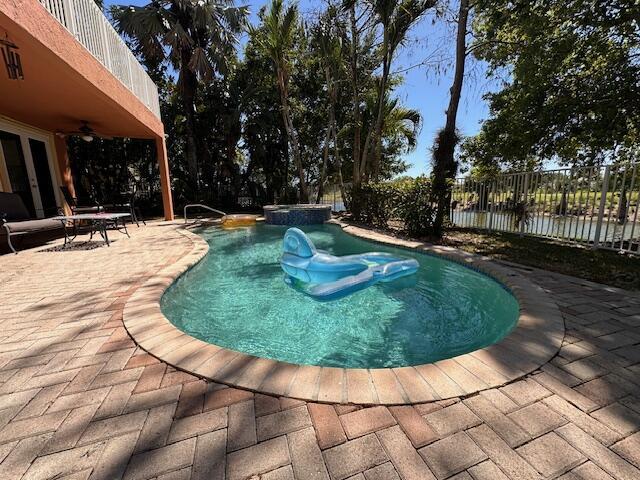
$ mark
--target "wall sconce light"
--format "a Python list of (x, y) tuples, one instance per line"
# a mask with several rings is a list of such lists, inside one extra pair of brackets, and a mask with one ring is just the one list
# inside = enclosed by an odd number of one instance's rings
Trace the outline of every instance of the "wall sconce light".
[(19, 47), (7, 39), (0, 39), (0, 49), (9, 79), (14, 80), (24, 80), (24, 76), (21, 62), (20, 55), (17, 51)]

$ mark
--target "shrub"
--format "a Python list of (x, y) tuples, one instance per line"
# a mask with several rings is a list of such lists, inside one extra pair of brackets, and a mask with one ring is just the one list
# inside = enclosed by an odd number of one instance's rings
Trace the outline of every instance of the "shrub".
[(391, 218), (394, 203), (393, 198), (397, 195), (393, 183), (368, 183), (352, 188), (348, 194), (349, 200), (350, 211), (354, 219), (361, 222), (381, 228), (387, 228), (389, 219)]
[(435, 213), (435, 205), (431, 185), (431, 180), (425, 176), (421, 176), (415, 179), (405, 179), (392, 182), (374, 183), (368, 183), (351, 189), (348, 195), (349, 199), (350, 212), (355, 220), (380, 228), (387, 228), (390, 219), (402, 221), (406, 232), (414, 236), (421, 236), (433, 234), (433, 224)]
[(402, 182), (399, 187), (400, 193), (398, 196), (399, 200), (395, 210), (396, 215), (403, 222), (406, 232), (413, 236), (422, 236), (434, 234), (433, 228), (436, 210), (436, 203), (433, 198), (432, 184), (430, 179), (424, 175), (412, 180)]

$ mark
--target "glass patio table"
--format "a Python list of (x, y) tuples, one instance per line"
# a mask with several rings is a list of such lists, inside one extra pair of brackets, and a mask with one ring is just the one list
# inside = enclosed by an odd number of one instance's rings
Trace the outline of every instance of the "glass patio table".
[[(65, 231), (65, 245), (75, 239), (78, 233), (77, 227), (79, 222), (88, 222), (91, 228), (90, 235), (90, 241), (93, 237), (94, 233), (98, 232), (102, 237), (107, 245), (110, 246), (107, 230), (116, 230), (125, 234), (129, 237), (125, 221), (127, 217), (131, 217), (131, 213), (113, 213), (102, 212), (98, 213), (93, 213), (69, 215), (64, 215), (53, 217), (53, 219), (61, 221)], [(73, 226), (74, 235), (70, 239), (67, 233), (67, 227), (70, 222)]]

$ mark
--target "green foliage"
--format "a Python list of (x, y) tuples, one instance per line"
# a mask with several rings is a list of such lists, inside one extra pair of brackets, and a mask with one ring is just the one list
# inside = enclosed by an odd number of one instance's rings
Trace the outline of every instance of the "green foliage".
[(640, 130), (640, 63), (637, 58), (640, 47), (640, 31), (638, 27), (640, 4), (635, 0), (592, 1), (588, 0), (518, 0), (507, 2), (500, 0), (482, 0), (475, 3), (474, 42), (470, 48), (478, 58), (489, 63), (491, 75), (504, 79), (503, 88), (486, 96), (490, 107), (490, 118), (483, 123), (480, 133), (464, 142), (462, 155), (468, 162), (498, 165), (504, 168), (527, 169), (538, 166), (544, 161), (553, 160), (565, 165), (592, 164), (624, 160), (637, 155)]
[(434, 221), (436, 212), (431, 179), (425, 176), (420, 176), (414, 179), (396, 183), (399, 194), (397, 198), (396, 215), (402, 220), (405, 229), (409, 235), (420, 237), (434, 234)]
[(436, 4), (436, 0), (376, 0), (371, 2), (380, 23), (386, 31), (386, 46), (382, 46), (393, 53), (406, 39), (408, 33), (412, 26), (424, 16), (426, 12)]
[(142, 208), (145, 214), (158, 214), (162, 213), (160, 186), (158, 180), (159, 174), (154, 141), (135, 139), (123, 139), (105, 140), (98, 138), (88, 143), (78, 137), (68, 137), (67, 146), (69, 156), (73, 159), (71, 165), (76, 193), (80, 204), (91, 205), (96, 203), (105, 204), (121, 203), (130, 201), (130, 192), (136, 190), (137, 206)]
[(203, 79), (209, 79), (217, 72), (225, 72), (229, 64), (235, 57), (236, 36), (244, 27), (249, 11), (247, 6), (236, 7), (233, 0), (154, 0), (144, 6), (124, 5), (111, 5), (110, 12), (117, 30), (128, 37), (133, 43), (136, 51), (142, 54), (145, 58), (163, 62), (169, 62), (177, 70), (188, 69)]
[(198, 132), (202, 127), (196, 106), (198, 93), (218, 77), (228, 75), (235, 64), (237, 36), (244, 28), (248, 14), (248, 7), (236, 7), (233, 0), (155, 0), (143, 6), (111, 6), (110, 13), (117, 31), (121, 33), (145, 63), (174, 69), (179, 73), (177, 85), (183, 121), (184, 153), (188, 176), (185, 190), (191, 190), (191, 196), (199, 196), (202, 188), (207, 186), (202, 180), (201, 164), (210, 165), (212, 161), (206, 141)]
[[(391, 70), (398, 48), (406, 41), (409, 30), (422, 18), (429, 9), (435, 5), (435, 0), (372, 0), (361, 2), (349, 0), (344, 3), (345, 10), (350, 11), (351, 34), (348, 61), (351, 66), (351, 86), (354, 92), (353, 100), (355, 127), (354, 143), (358, 143), (364, 138), (364, 143), (357, 145), (353, 168), (353, 182), (357, 185), (368, 179), (375, 181), (385, 178), (382, 169), (383, 131), (385, 127), (385, 107), (392, 88), (393, 77)], [(368, 83), (366, 76), (359, 78), (358, 66), (367, 60), (366, 51), (373, 46), (372, 40), (376, 37), (380, 39), (375, 41), (379, 46), (374, 50), (376, 65), (374, 69), (380, 67), (380, 74), (373, 83), (373, 90), (368, 92), (362, 87)], [(360, 102), (359, 95), (364, 98), (373, 96), (374, 100), (362, 114), (362, 118), (370, 117), (368, 126), (365, 122), (360, 123)]]
[[(294, 0), (274, 0), (258, 14), (257, 21), (249, 30), (243, 54), (239, 56), (237, 37), (245, 26), (248, 10), (235, 0), (153, 0), (141, 6), (107, 6), (113, 23), (158, 87), (176, 209), (188, 202), (201, 201), (230, 210), (237, 208), (239, 197), (251, 197), (255, 206), (269, 203), (300, 201), (291, 195), (304, 179), (314, 200), (321, 196), (320, 184), (353, 182), (354, 150), (364, 151), (367, 138), (377, 127), (383, 54), (380, 42), (384, 22), (393, 51), (401, 47), (407, 31), (431, 2), (408, 0), (372, 4), (369, 0), (356, 0), (360, 31), (357, 37), (357, 61), (359, 120), (354, 118), (354, 91), (351, 87), (349, 55), (352, 43), (348, 14), (341, 0), (329, 0), (302, 15)], [(159, 190), (157, 162), (152, 149), (140, 150), (134, 140), (118, 139), (86, 145), (73, 143), (70, 149), (72, 161), (87, 179), (93, 178), (94, 186), (81, 179), (87, 195), (104, 198), (118, 185), (143, 179), (155, 196)], [(395, 92), (404, 79), (389, 73), (383, 99), (378, 179), (387, 180), (408, 170), (403, 155), (415, 149), (422, 116), (399, 100)], [(296, 158), (283, 116), (282, 85), (286, 85), (291, 132), (297, 137), (299, 162)], [(363, 180), (373, 178), (371, 161), (361, 172)], [(356, 149), (354, 131), (357, 123), (363, 131)], [(369, 139), (368, 154), (373, 154), (373, 138)], [(383, 18), (388, 10), (394, 18)]]
[(367, 183), (354, 186), (348, 191), (348, 202), (352, 216), (357, 221), (381, 228), (387, 228), (389, 220), (392, 218), (397, 203), (397, 199), (399, 192), (394, 183), (388, 182), (380, 183)]
[(392, 182), (366, 183), (352, 188), (348, 194), (351, 214), (355, 220), (380, 228), (387, 228), (391, 220), (400, 221), (408, 234), (414, 236), (425, 236), (434, 234), (433, 225), (435, 214), (435, 205), (433, 196), (431, 180), (425, 176), (414, 178), (405, 178)]
[(278, 69), (288, 72), (289, 66), (292, 60), (293, 52), (293, 47), (296, 41), (296, 34), (299, 28), (298, 11), (296, 3), (285, 7), (284, 0), (272, 0), (269, 10), (261, 12), (260, 17), (262, 23), (259, 29), (250, 28), (250, 32), (253, 33), (258, 44), (270, 57)]
[(245, 50), (245, 57), (238, 70), (239, 103), (242, 114), (242, 148), (249, 160), (244, 171), (249, 191), (258, 204), (272, 204), (282, 193), (289, 179), (287, 138), (280, 109), (280, 96), (274, 77), (275, 69), (271, 60), (256, 44), (255, 31), (251, 31)]
[(432, 184), (433, 196), (437, 203), (436, 212), (436, 217), (434, 221), (434, 234), (438, 237), (442, 236), (444, 226), (447, 221), (451, 202), (452, 187), (458, 170), (458, 163), (454, 156), (455, 148), (459, 141), (459, 136), (457, 131), (445, 127), (438, 131), (434, 142), (433, 155)]
[[(339, 178), (337, 171), (339, 164), (345, 182), (351, 182), (354, 122), (349, 89), (346, 84), (347, 68), (346, 47), (349, 41), (345, 31), (343, 12), (332, 4), (302, 24), (295, 21), (295, 4), (275, 1), (258, 14), (259, 22), (249, 30), (249, 39), (245, 47), (244, 60), (238, 67), (242, 78), (241, 103), (244, 113), (243, 146), (247, 150), (252, 179), (267, 190), (269, 198), (282, 197), (286, 186), (293, 185), (298, 174), (291, 149), (291, 141), (287, 147), (286, 127), (282, 119), (281, 95), (278, 83), (285, 79), (278, 76), (278, 64), (286, 76), (289, 114), (299, 145), (300, 159), (308, 185), (317, 186), (322, 179), (323, 152), (328, 131), (332, 126), (329, 112), (333, 94), (336, 135), (328, 166), (327, 177)], [(420, 112), (408, 108), (392, 95), (403, 80), (395, 76), (389, 84), (389, 94), (385, 97), (380, 176), (385, 180), (405, 171), (408, 167), (402, 157), (414, 149), (421, 124)], [(373, 129), (376, 115), (377, 77), (373, 72), (379, 57), (371, 39), (371, 46), (362, 57), (361, 81), (363, 102), (362, 123), (366, 130)], [(366, 140), (362, 137), (361, 148)]]

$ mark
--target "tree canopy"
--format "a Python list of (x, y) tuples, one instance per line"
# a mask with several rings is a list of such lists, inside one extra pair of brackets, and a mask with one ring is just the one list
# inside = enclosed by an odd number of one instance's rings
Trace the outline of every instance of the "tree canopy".
[(640, 137), (640, 3), (636, 0), (480, 0), (475, 3), (474, 38), (470, 51), (479, 59), (489, 63), (489, 75), (502, 79), (501, 89), (486, 96), (491, 113), (477, 135), (465, 140), (462, 151), (464, 159), (477, 165), (506, 167), (516, 170), (536, 167), (551, 160), (563, 165), (595, 164), (623, 161), (638, 154)]
[[(394, 92), (403, 79), (391, 73), (391, 65), (409, 30), (435, 2), (411, 0), (395, 1), (364, 0), (343, 2), (328, 0), (302, 19), (295, 1), (271, 0), (258, 13), (257, 23), (246, 27), (247, 9), (230, 0), (158, 0), (141, 7), (115, 6), (109, 10), (117, 29), (122, 33), (161, 89), (161, 104), (175, 194), (179, 203), (197, 199), (218, 204), (236, 204), (239, 197), (250, 197), (256, 205), (278, 201), (320, 201), (327, 182), (342, 184), (374, 178), (387, 179), (404, 172), (408, 166), (401, 158), (415, 147), (422, 114), (401, 102)], [(246, 38), (241, 52), (237, 46), (242, 29)], [(350, 28), (350, 14), (354, 12), (355, 29)]]

